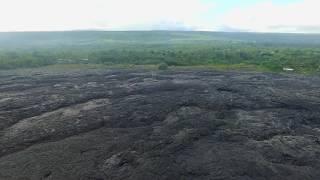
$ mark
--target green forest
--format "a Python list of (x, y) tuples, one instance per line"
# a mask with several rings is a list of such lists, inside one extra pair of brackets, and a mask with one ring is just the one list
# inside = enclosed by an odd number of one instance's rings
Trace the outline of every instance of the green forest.
[(320, 35), (314, 34), (278, 34), (244, 33), (204, 32), (147, 31), (149, 32), (111, 32), (89, 31), (71, 31), (69, 32), (32, 32), (10, 33), (0, 33), (0, 69), (5, 70), (19, 68), (39, 67), (56, 64), (101, 64), (110, 66), (115, 65), (156, 65), (165, 64), (170, 67), (191, 66), (210, 66), (224, 67), (228, 66), (237, 67), (252, 67), (258, 70), (263, 70), (275, 72), (281, 72), (286, 68), (292, 69), (298, 73), (316, 73), (320, 72)]

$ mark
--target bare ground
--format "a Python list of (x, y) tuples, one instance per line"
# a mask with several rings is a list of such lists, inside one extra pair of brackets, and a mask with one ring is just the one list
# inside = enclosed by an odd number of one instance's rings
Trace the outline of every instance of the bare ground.
[(0, 180), (11, 180), (63, 179), (70, 180), (136, 179), (138, 180), (163, 179), (253, 180), (314, 180), (320, 178), (320, 78), (263, 73), (225, 72), (198, 70), (154, 72), (143, 70), (88, 70), (88, 71), (49, 73), (40, 72), (21, 75), (14, 73), (1, 73), (0, 78)]

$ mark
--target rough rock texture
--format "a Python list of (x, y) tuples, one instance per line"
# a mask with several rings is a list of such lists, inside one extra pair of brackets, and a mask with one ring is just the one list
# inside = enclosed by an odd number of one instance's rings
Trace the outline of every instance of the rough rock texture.
[(72, 180), (134, 179), (139, 180), (161, 179), (184, 180), (200, 179), (221, 180), (314, 180), (320, 178), (320, 79), (316, 77), (308, 77), (261, 73), (220, 72), (208, 71), (179, 71), (153, 72), (142, 70), (107, 70), (103, 71), (91, 70), (93, 71), (53, 74), (36, 73), (26, 76), (11, 74), (0, 76), (0, 180), (35, 180), (39, 179)]

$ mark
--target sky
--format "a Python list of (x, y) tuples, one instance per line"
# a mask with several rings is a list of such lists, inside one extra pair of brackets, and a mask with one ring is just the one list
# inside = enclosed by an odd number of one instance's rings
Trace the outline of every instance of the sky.
[(302, 33), (320, 33), (320, 0), (0, 0), (0, 31), (51, 31), (74, 30), (183, 30), (206, 31), (234, 31), (257, 32), (279, 32)]

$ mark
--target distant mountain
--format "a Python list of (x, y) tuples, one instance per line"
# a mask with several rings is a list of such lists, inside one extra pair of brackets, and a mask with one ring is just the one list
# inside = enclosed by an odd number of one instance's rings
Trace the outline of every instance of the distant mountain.
[(233, 41), (238, 42), (238, 41), (250, 43), (265, 44), (296, 46), (302, 45), (305, 46), (316, 46), (320, 45), (320, 34), (307, 34), (263, 33), (230, 32), (217, 32), (195, 31), (118, 31), (82, 30), (77, 30), (73, 31), (45, 32), (0, 32), (0, 47), (4, 48), (9, 47), (36, 47), (69, 46), (104, 45), (112, 43), (112, 44), (121, 43), (132, 43), (132, 42), (145, 44), (172, 43), (176, 43), (188, 41)]

